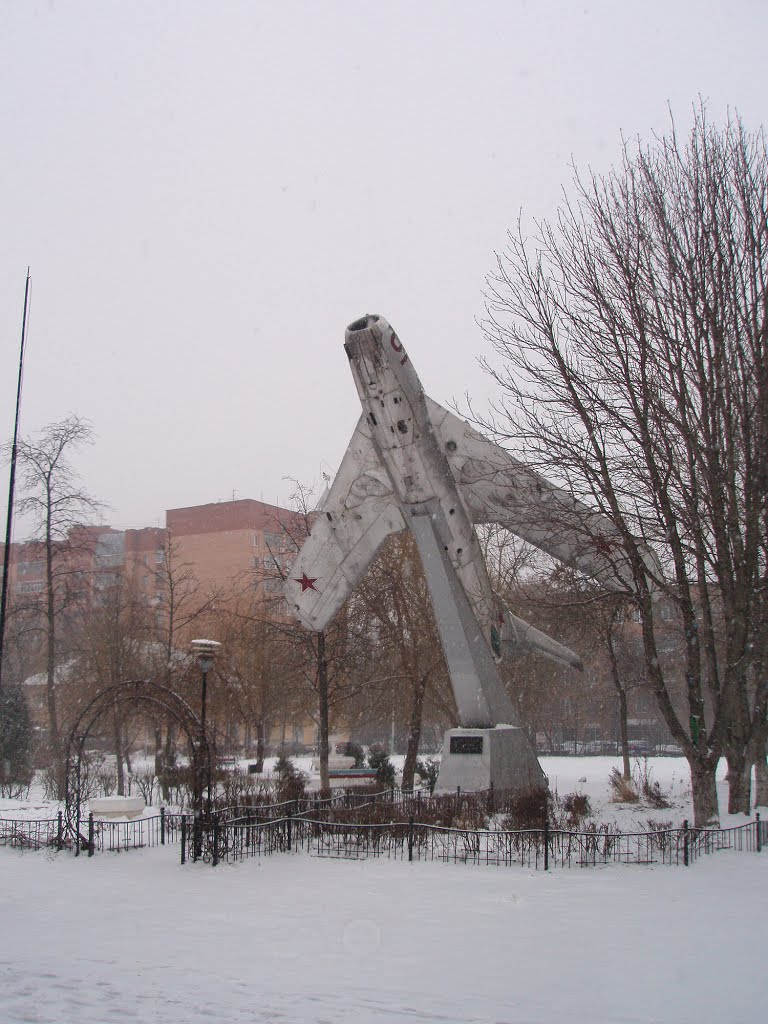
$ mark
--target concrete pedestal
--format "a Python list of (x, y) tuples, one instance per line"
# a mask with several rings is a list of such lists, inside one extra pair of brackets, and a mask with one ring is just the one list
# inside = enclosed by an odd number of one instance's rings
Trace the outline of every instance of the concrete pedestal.
[(434, 793), (455, 793), (459, 786), (462, 792), (485, 791), (492, 785), (497, 792), (508, 790), (524, 790), (546, 786), (546, 779), (524, 730), (516, 727), (504, 725), (489, 729), (471, 728), (455, 728), (445, 733), (440, 769)]

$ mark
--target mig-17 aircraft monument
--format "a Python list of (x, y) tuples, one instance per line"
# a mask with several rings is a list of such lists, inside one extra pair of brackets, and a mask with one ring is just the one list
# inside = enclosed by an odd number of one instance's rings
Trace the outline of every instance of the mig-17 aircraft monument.
[(555, 486), (426, 396), (417, 374), (398, 336), (382, 316), (368, 315), (348, 325), (344, 344), (363, 410), (331, 488), (284, 586), (289, 608), (308, 629), (323, 630), (355, 588), (389, 534), (410, 529), (419, 552), (455, 698), (460, 726), (446, 733), (436, 791), (521, 789), (544, 785), (543, 771), (502, 682), (497, 663), (519, 651), (531, 650), (578, 668), (582, 662), (572, 651), (512, 614), (493, 590), (475, 528), (477, 524), (497, 523), (554, 557), (614, 589), (632, 588), (632, 572), (621, 552), (620, 537), (611, 521)]

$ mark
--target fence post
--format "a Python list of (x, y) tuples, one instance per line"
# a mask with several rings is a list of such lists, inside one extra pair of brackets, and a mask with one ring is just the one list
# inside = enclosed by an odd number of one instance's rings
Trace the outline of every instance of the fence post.
[(685, 819), (683, 823), (684, 837), (684, 856), (683, 858), (684, 866), (689, 866), (689, 842), (688, 823), (688, 819)]
[(81, 839), (81, 810), (79, 802), (77, 806), (75, 825), (75, 841), (74, 856), (77, 857), (80, 855)]
[(215, 818), (213, 826), (213, 842), (212, 865), (213, 867), (217, 866), (219, 859), (219, 831), (220, 827), (218, 818)]
[(412, 862), (413, 858), (414, 823), (414, 817), (412, 813), (409, 817), (408, 853), (409, 862)]
[(186, 851), (187, 829), (186, 815), (182, 815), (181, 822), (181, 864), (184, 865), (186, 861)]
[(193, 861), (196, 862), (202, 854), (202, 826), (201, 819), (198, 813), (196, 813), (193, 822)]
[(761, 829), (760, 816), (759, 812), (756, 812), (756, 850), (759, 854), (762, 848), (761, 841)]
[(290, 807), (287, 813), (287, 850), (290, 852), (292, 848), (292, 817)]
[(544, 870), (548, 872), (549, 864), (549, 821), (547, 817), (544, 824)]
[(160, 812), (160, 839), (161, 845), (165, 845), (165, 808), (161, 805)]
[(57, 837), (57, 847), (59, 851), (63, 848), (63, 813), (60, 809), (58, 812)]
[(88, 825), (88, 857), (92, 857), (94, 852), (94, 827), (93, 812), (89, 812)]

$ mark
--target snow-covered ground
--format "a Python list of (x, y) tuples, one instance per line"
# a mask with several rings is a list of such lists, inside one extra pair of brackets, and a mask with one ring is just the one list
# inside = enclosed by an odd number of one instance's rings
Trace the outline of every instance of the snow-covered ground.
[[(765, 996), (764, 948), (768, 910), (768, 854), (720, 852), (684, 867), (621, 865), (545, 872), (458, 864), (328, 860), (288, 854), (233, 865), (179, 864), (178, 846), (75, 859), (70, 854), (0, 852), (0, 1020), (7, 1022), (202, 1024), (246, 1022), (361, 1024), (407, 1021), (444, 1022), (541, 1022), (737, 1024), (761, 1018)], [(607, 758), (551, 759), (543, 764), (560, 795), (580, 789), (609, 813), (625, 813), (607, 803), (607, 773), (613, 762)], [(683, 760), (653, 761), (653, 779), (679, 788), (674, 809), (653, 814), (676, 820), (687, 815)], [(651, 813), (634, 808), (630, 820), (642, 820)]]

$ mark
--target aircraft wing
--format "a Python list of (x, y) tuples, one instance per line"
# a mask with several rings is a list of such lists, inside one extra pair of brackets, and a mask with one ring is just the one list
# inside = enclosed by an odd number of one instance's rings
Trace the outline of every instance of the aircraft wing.
[(320, 631), (328, 624), (362, 577), (387, 536), (404, 528), (405, 523), (394, 497), (389, 479), (373, 447), (365, 418), (361, 416), (322, 509), (292, 567), (283, 591), (289, 607), (306, 628)]
[(501, 642), (512, 646), (515, 654), (519, 653), (519, 649), (539, 653), (558, 663), (583, 670), (583, 662), (573, 651), (515, 615), (505, 606), (503, 610), (506, 628), (504, 632), (507, 638)]
[[(429, 414), (468, 512), (475, 523), (497, 523), (566, 564), (576, 568), (613, 590), (635, 589), (631, 567), (623, 552), (622, 538), (613, 523), (605, 516), (577, 500), (566, 491), (555, 486), (449, 411), (427, 398)], [(656, 556), (645, 547), (643, 557), (653, 578), (661, 573)]]

